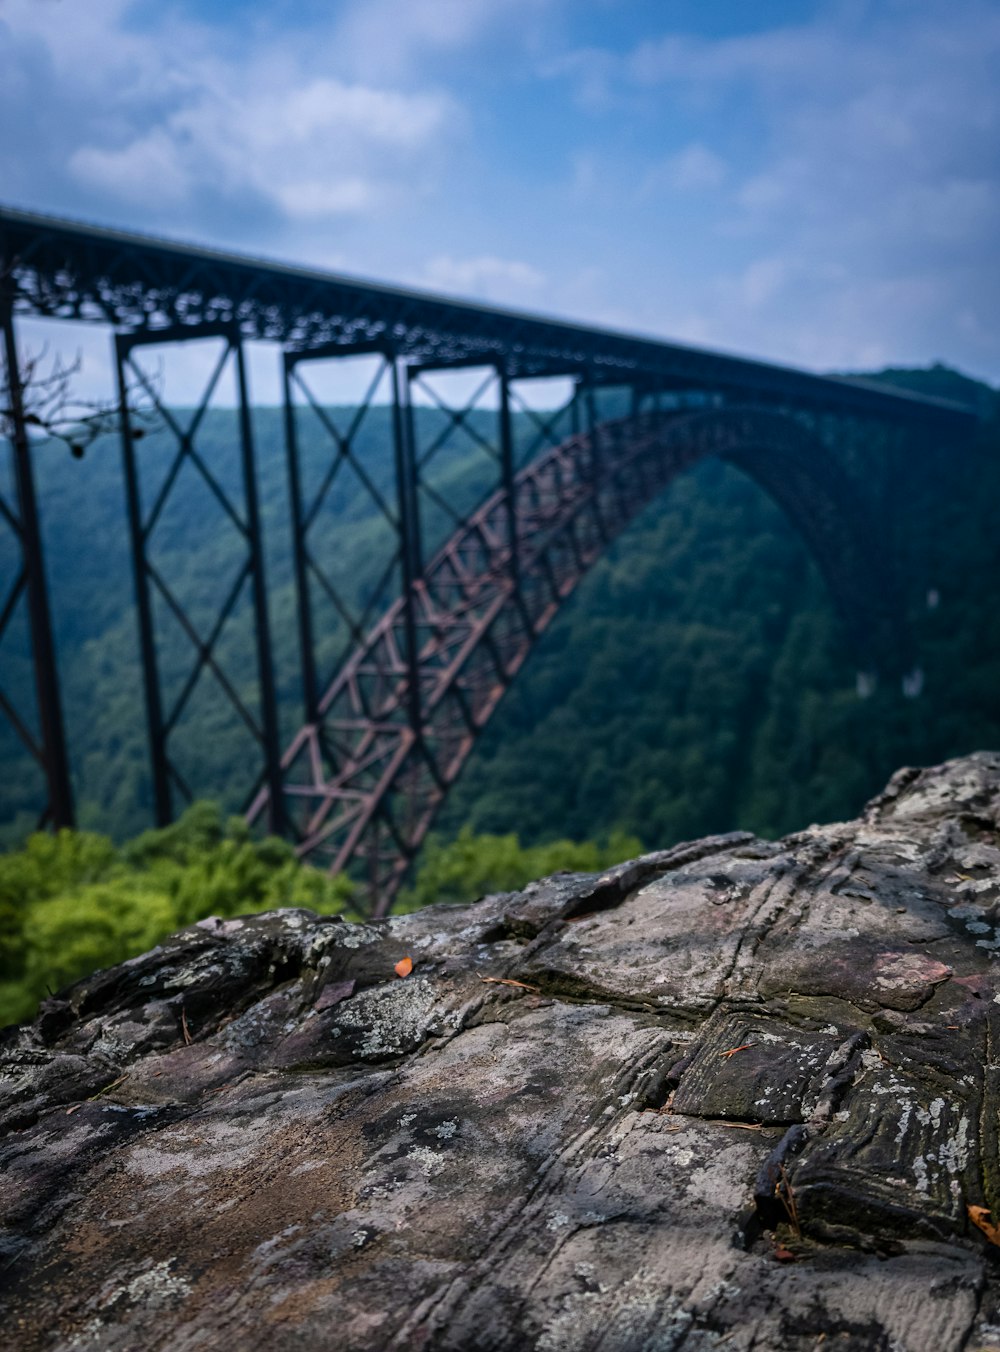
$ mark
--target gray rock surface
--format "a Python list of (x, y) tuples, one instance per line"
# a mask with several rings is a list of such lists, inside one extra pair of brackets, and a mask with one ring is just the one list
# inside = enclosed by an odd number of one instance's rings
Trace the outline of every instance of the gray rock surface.
[[(0, 1038), (0, 1341), (20, 1350), (391, 1349), (671, 1350), (836, 1348), (913, 1352), (1000, 1347), (996, 1245), (969, 1219), (969, 1206), (1000, 1209), (998, 1142), (1000, 887), (1000, 755), (983, 753), (925, 771), (901, 771), (859, 821), (808, 830), (775, 844), (740, 834), (703, 840), (592, 876), (561, 876), (463, 908), (440, 907), (364, 927), (294, 911), (193, 926), (148, 954), (90, 978), (46, 1004), (36, 1022)], [(393, 966), (408, 955), (414, 970), (400, 979)]]

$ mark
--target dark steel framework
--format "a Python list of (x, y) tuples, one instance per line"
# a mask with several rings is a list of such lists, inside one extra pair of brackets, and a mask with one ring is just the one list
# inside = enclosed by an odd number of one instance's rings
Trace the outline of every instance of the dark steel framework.
[[(712, 454), (741, 467), (792, 514), (822, 569), (863, 665), (901, 675), (912, 659), (892, 571), (878, 532), (844, 472), (824, 454), (823, 444), (797, 421), (780, 412), (733, 406), (720, 409), (647, 411), (562, 440), (536, 455), (461, 523), (338, 668), (282, 759), (286, 819), (302, 852), (338, 872), (362, 860), (378, 911), (387, 907), (482, 728), (558, 609), (612, 540), (680, 473)], [(251, 808), (251, 819), (265, 811), (269, 796), (262, 790)]]
[(13, 462), (14, 500), (7, 500), (0, 491), (0, 518), (13, 534), (17, 559), (12, 577), (0, 579), (0, 645), (10, 630), (23, 597), (26, 604), (35, 690), (36, 717), (17, 703), (0, 682), (0, 710), (39, 767), (46, 785), (45, 803), (38, 825), (50, 824), (57, 829), (74, 825), (73, 800), (59, 689), (54, 641), (22, 381), (13, 314), (13, 292), (0, 268), (0, 324), (3, 330), (3, 359), (9, 427), (9, 445)]
[[(819, 561), (864, 665), (899, 671), (909, 658), (891, 560), (855, 486), (828, 451), (835, 439), (893, 440), (964, 433), (975, 421), (966, 410), (859, 382), (819, 377), (781, 367), (44, 218), (0, 209), (0, 274), (7, 294), (3, 316), (19, 501), (0, 510), (20, 542), (22, 565), (0, 615), (0, 635), (22, 591), (28, 592), (42, 736), (36, 740), (1, 694), (0, 706), (46, 769), (51, 820), (70, 822), (72, 805), (31, 467), (17, 377), (14, 313), (99, 321), (113, 325), (121, 409), (127, 411), (131, 380), (144, 384), (177, 446), (171, 468), (147, 510), (140, 487), (142, 451), (120, 418), (156, 815), (170, 819), (176, 790), (191, 793), (171, 756), (170, 739), (196, 681), (208, 670), (260, 747), (250, 817), (294, 838), (302, 854), (366, 878), (376, 913), (384, 912), (480, 731), (558, 608), (604, 549), (674, 476), (706, 455), (724, 456), (753, 476), (793, 517)], [(285, 422), (304, 723), (281, 756), (243, 342), (263, 338), (283, 345)], [(194, 467), (244, 542), (243, 566), (208, 630), (195, 625), (150, 556), (149, 536), (184, 464)], [(351, 474), (390, 543), (363, 593), (332, 577), (323, 555), (332, 530), (329, 497), (340, 474)], [(160, 401), (135, 358), (138, 349), (208, 337), (222, 340), (223, 349), (200, 404), (185, 426)], [(198, 426), (226, 361), (236, 370), (242, 502), (235, 502), (197, 448)], [(218, 638), (244, 588), (249, 589), (255, 631), (257, 710), (251, 709), (218, 659)], [(152, 601), (161, 597), (190, 640), (194, 663), (172, 706), (165, 709)], [(311, 387), (314, 373), (348, 358), (370, 363), (369, 390), (344, 428)], [(392, 488), (366, 465), (357, 434), (376, 403), (388, 406)], [(330, 454), (318, 482), (307, 484), (299, 444), (299, 419), (305, 409), (321, 423)], [(456, 441), (475, 452), (481, 501), (465, 502), (447, 467)], [(526, 392), (535, 380), (570, 380), (572, 397), (562, 410), (538, 412)], [(316, 602), (332, 607), (341, 645), (331, 661)], [(479, 383), (457, 407), (440, 386), (458, 372)]]
[[(175, 789), (188, 804), (196, 797), (171, 754), (170, 740), (204, 671), (208, 670), (260, 749), (269, 794), (267, 824), (272, 832), (282, 830), (278, 726), (251, 420), (243, 347), (238, 328), (231, 321), (201, 325), (195, 334), (184, 328), (115, 334), (115, 360), (120, 409), (130, 408), (130, 387), (138, 385), (175, 445), (169, 466), (147, 512), (143, 506), (140, 466), (131, 418), (122, 415), (120, 430), (149, 744), (151, 751), (154, 810), (157, 823), (163, 826), (173, 819)], [(243, 544), (243, 558), (207, 633), (203, 632), (151, 556), (150, 541), (186, 463), (192, 465)], [(162, 401), (154, 383), (134, 357), (138, 348), (210, 338), (223, 340), (198, 405), (188, 413), (186, 425)], [(228, 364), (235, 368), (242, 503), (235, 502), (199, 452), (196, 436), (213, 394)], [(260, 710), (256, 715), (246, 703), (218, 657), (219, 640), (247, 586), (251, 590)], [(154, 596), (159, 597), (182, 630), (192, 650), (190, 665), (169, 708), (164, 707), (154, 612)]]

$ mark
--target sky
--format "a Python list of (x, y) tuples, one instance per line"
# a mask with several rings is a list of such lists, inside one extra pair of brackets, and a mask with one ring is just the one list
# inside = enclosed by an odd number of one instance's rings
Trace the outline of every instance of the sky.
[(1000, 384), (1000, 2), (994, 0), (516, 0), (0, 0), (0, 201), (12, 205), (649, 334), (820, 370), (848, 371), (943, 361)]

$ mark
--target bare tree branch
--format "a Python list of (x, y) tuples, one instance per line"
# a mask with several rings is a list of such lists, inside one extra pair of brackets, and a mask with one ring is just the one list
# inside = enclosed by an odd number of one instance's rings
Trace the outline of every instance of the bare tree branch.
[[(86, 451), (99, 437), (120, 431), (122, 424), (122, 411), (117, 401), (82, 400), (74, 395), (73, 386), (83, 367), (81, 353), (68, 365), (58, 353), (46, 371), (47, 347), (38, 352), (24, 355), (19, 363), (25, 427), (36, 434), (64, 441), (74, 458), (82, 458)], [(136, 441), (152, 430), (159, 417), (155, 391), (161, 380), (161, 371), (152, 380), (153, 393), (140, 389), (130, 394), (126, 412), (132, 437)], [(0, 405), (0, 436), (12, 439), (15, 429), (15, 414), (10, 395), (9, 381), (5, 381), (4, 397)]]

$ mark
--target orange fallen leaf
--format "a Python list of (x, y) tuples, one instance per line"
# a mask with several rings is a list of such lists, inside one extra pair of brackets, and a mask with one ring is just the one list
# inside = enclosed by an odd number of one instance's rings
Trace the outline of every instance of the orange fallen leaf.
[(792, 1262), (796, 1261), (796, 1256), (793, 1252), (782, 1246), (776, 1246), (773, 1253), (774, 1258), (780, 1262)]
[(413, 971), (413, 960), (408, 956), (404, 956), (401, 960), (396, 963), (394, 967), (394, 971), (398, 977), (403, 978), (407, 977)]
[(980, 1229), (989, 1241), (1000, 1248), (1000, 1228), (989, 1219), (991, 1213), (990, 1209), (975, 1205), (967, 1205), (967, 1211), (970, 1219), (975, 1226)]
[(718, 1054), (720, 1057), (729, 1058), (738, 1052), (757, 1045), (754, 1041), (740, 1046), (729, 1049)]
[(480, 980), (485, 983), (498, 984), (523, 989), (531, 993), (538, 994), (541, 988), (515, 979), (486, 976), (476, 973)]

